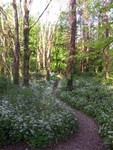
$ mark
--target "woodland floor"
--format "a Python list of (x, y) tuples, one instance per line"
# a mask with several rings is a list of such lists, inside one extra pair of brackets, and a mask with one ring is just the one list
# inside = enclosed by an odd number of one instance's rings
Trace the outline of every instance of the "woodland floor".
[[(57, 144), (52, 147), (43, 149), (40, 149), (41, 150), (107, 150), (107, 149), (98, 133), (98, 127), (95, 121), (91, 118), (85, 115), (79, 111), (75, 109), (73, 109), (64, 103), (59, 100), (58, 99), (56, 100), (60, 102), (59, 103), (76, 115), (77, 121), (78, 119), (79, 128), (77, 132), (78, 133), (75, 133), (66, 141), (61, 142)], [(20, 144), (8, 146), (2, 149), (3, 150), (36, 150), (31, 148), (26, 144), (22, 143), (18, 143)], [(53, 93), (56, 98), (56, 91), (55, 89)], [(39, 149), (35, 149), (38, 150), (40, 150)]]

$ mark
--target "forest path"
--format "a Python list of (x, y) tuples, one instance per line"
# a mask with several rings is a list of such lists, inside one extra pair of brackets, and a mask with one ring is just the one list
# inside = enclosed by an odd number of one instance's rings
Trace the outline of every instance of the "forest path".
[[(53, 146), (48, 148), (40, 149), (35, 149), (38, 150), (107, 150), (107, 149), (98, 133), (98, 127), (95, 121), (91, 118), (87, 116), (79, 111), (75, 109), (73, 109), (65, 103), (59, 100), (56, 95), (58, 87), (60, 83), (60, 82), (58, 82), (53, 89), (53, 95), (60, 105), (71, 111), (73, 113), (74, 113), (78, 121), (79, 127), (78, 131), (71, 136), (70, 138), (65, 141), (60, 142)], [(1, 150), (36, 150), (29, 147), (29, 146), (23, 143), (20, 143), (16, 145), (13, 145), (6, 147), (3, 149)]]
[(73, 109), (65, 103), (59, 100), (56, 95), (57, 91), (58, 84), (60, 84), (60, 82), (59, 82), (54, 89), (53, 94), (53, 95), (60, 104), (61, 105), (72, 112), (73, 113), (74, 113), (78, 121), (79, 127), (78, 132), (73, 134), (67, 141), (61, 142), (54, 146), (55, 147), (49, 148), (44, 149), (46, 150), (105, 150), (107, 149), (104, 144), (101, 138), (98, 133), (98, 127), (95, 121), (91, 118), (87, 116), (79, 111), (75, 109)]

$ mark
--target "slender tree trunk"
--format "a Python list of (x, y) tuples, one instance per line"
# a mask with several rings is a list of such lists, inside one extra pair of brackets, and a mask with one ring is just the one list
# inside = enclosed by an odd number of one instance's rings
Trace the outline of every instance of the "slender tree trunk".
[[(103, 49), (101, 48), (100, 50), (98, 59), (100, 59), (101, 60), (98, 66), (98, 72), (102, 72), (103, 68), (102, 64), (103, 54)], [(98, 18), (98, 40), (100, 40), (100, 38), (101, 34), (100, 29), (102, 22), (101, 23), (102, 16), (101, 11), (99, 11)]]
[[(83, 45), (84, 48), (83, 49), (84, 53), (88, 54), (89, 52), (89, 47), (87, 46), (87, 42), (88, 43), (90, 38), (89, 31), (89, 26), (88, 28), (89, 21), (88, 8), (87, 9), (88, 5), (87, 1), (82, 2), (84, 3), (85, 10), (84, 8), (83, 12), (83, 16), (82, 14), (83, 20), (83, 41), (84, 47)], [(87, 56), (84, 61), (84, 71), (88, 72), (89, 70), (89, 57)]]
[(20, 50), (19, 35), (19, 29), (18, 20), (18, 16), (17, 9), (16, 0), (13, 0), (13, 9), (14, 13), (15, 27), (15, 37), (14, 41), (15, 45), (15, 49), (14, 62), (13, 61), (14, 65), (13, 80), (14, 84), (17, 84), (18, 86), (19, 82), (19, 60)]
[[(9, 75), (10, 73), (10, 77), (13, 78), (12, 75), (13, 77), (12, 72), (12, 71), (11, 67), (12, 69), (12, 63), (8, 60), (10, 60), (10, 56), (9, 53), (12, 48), (12, 43), (11, 45), (12, 41), (11, 43), (12, 39), (11, 41), (12, 37), (14, 40), (14, 34), (12, 34), (11, 29), (7, 15), (7, 14), (4, 9), (0, 6), (0, 13), (1, 11), (0, 18), (0, 26), (1, 24), (0, 29), (1, 34), (2, 32), (0, 40), (3, 48), (3, 51), (1, 55), (2, 62), (3, 66), (2, 64), (2, 72), (3, 70), (4, 74), (8, 74)], [(4, 20), (5, 18), (5, 22)]]
[(0, 75), (2, 72), (2, 62), (1, 64), (2, 60), (1, 55), (0, 57)]
[(41, 24), (39, 36), (39, 49), (37, 49), (37, 70), (39, 70), (43, 69), (43, 49), (42, 46), (43, 48), (42, 44), (43, 46), (42, 42), (43, 34), (43, 29), (42, 24)]
[[(106, 69), (105, 76), (107, 80), (109, 77), (109, 47), (107, 47), (106, 50), (106, 57), (105, 55), (106, 63)], [(107, 9), (105, 15), (104, 17), (106, 17), (104, 19), (107, 26), (108, 23), (108, 16)], [(110, 37), (109, 36), (109, 29), (110, 28), (106, 27), (105, 34), (106, 38)], [(108, 0), (104, 0), (104, 6), (107, 8), (108, 4)]]
[(42, 51), (43, 57), (43, 70), (45, 70), (46, 66), (46, 59), (45, 61), (46, 57), (45, 59), (46, 53), (46, 28), (47, 27), (43, 26), (42, 31), (43, 35), (42, 33), (42, 41), (43, 53)]
[(53, 35), (52, 37), (52, 35), (54, 30), (51, 25), (50, 23), (48, 26), (48, 31), (47, 42), (46, 55), (46, 78), (48, 82), (50, 79), (50, 59), (51, 47), (51, 43)]
[(37, 73), (39, 70), (40, 72), (41, 66), (40, 53), (40, 49), (41, 48), (37, 49), (36, 54), (37, 55), (36, 58), (37, 58), (36, 61), (36, 69)]
[(29, 60), (30, 56), (29, 51), (29, 15), (28, 4), (27, 0), (24, 0), (24, 23), (23, 27), (24, 41), (24, 60), (23, 75), (23, 79), (24, 77), (23, 81), (25, 86), (29, 86)]
[[(109, 48), (107, 48), (106, 51), (106, 79), (110, 78), (109, 77)], [(110, 29), (106, 28), (106, 37), (110, 36), (109, 35), (109, 30)]]
[[(87, 55), (86, 61), (86, 71), (87, 73), (90, 69), (90, 60), (88, 56)], [(89, 28), (87, 27), (86, 36), (87, 40), (87, 44), (88, 43), (90, 39)], [(88, 54), (90, 50), (89, 46), (87, 46), (86, 51), (87, 54)], [(86, 25), (88, 26), (88, 24)]]
[[(2, 64), (2, 69), (1, 69), (3, 74), (6, 74), (6, 34), (4, 32), (5, 30), (4, 19), (2, 15), (0, 19), (1, 19), (1, 32), (3, 35), (2, 36), (2, 40), (1, 38), (3, 49), (1, 54)], [(4, 18), (7, 20), (7, 17)]]
[(53, 28), (49, 22), (48, 23), (47, 21), (46, 26), (45, 25), (41, 25), (41, 29), (40, 33), (41, 31), (40, 36), (41, 34), (40, 39), (40, 46), (39, 44), (40, 49), (39, 47), (40, 51), (39, 49), (41, 56), (42, 54), (42, 68), (46, 73), (46, 80), (48, 80), (49, 82), (50, 78), (50, 56), (51, 46), (51, 42), (53, 38), (53, 36), (54, 26)]
[(7, 75), (6, 74), (7, 70), (6, 72), (6, 49), (4, 47), (4, 51), (2, 53), (3, 67), (2, 70), (3, 70), (3, 74)]
[(67, 82), (67, 89), (70, 89), (68, 90), (72, 89), (73, 85), (73, 72), (75, 61), (75, 57), (74, 59), (75, 53), (75, 47), (76, 49), (75, 45), (76, 31), (77, 30), (76, 27), (76, 0), (70, 0), (70, 17), (69, 15), (70, 19), (70, 54), (69, 58), (70, 56), (68, 63), (67, 70), (70, 75), (70, 76)]

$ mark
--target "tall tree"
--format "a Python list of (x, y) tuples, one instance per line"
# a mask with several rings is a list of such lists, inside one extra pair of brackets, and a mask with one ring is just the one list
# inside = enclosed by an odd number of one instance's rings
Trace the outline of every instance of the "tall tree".
[(14, 36), (15, 50), (14, 60), (13, 64), (14, 62), (14, 67), (13, 80), (14, 84), (17, 84), (18, 86), (19, 82), (19, 62), (20, 50), (19, 35), (19, 29), (18, 18), (18, 14), (17, 9), (16, 0), (13, 0), (13, 9), (14, 13), (15, 27), (15, 38)]
[(25, 86), (29, 86), (29, 60), (30, 56), (29, 47), (29, 12), (30, 6), (32, 1), (31, 0), (27, 1), (29, 0), (24, 0), (24, 16), (23, 20), (24, 24), (23, 22), (23, 28), (24, 42), (24, 60), (23, 75), (23, 79), (24, 77), (23, 81)]
[[(1, 63), (2, 61), (1, 69), (2, 73), (7, 74), (5, 73), (10, 73), (10, 74), (12, 78), (12, 74), (11, 63), (9, 63), (9, 59), (6, 58), (10, 56), (7, 54), (9, 54), (11, 47), (12, 46), (11, 41), (13, 37), (11, 30), (11, 25), (9, 25), (11, 20), (9, 20), (8, 15), (10, 14), (7, 14), (8, 10), (9, 9), (5, 10), (1, 5), (0, 7), (0, 13), (1, 11), (0, 18), (0, 30), (1, 42), (0, 44), (2, 48), (1, 51)], [(8, 64), (7, 62), (8, 60)], [(8, 51), (9, 49), (9, 52)]]
[(75, 43), (77, 29), (76, 22), (76, 0), (70, 0), (70, 11), (69, 15), (70, 23), (70, 41), (69, 45), (70, 43), (69, 54), (69, 59), (68, 63), (67, 70), (70, 75), (69, 79), (67, 81), (67, 88), (70, 89), (72, 88), (73, 84), (73, 72), (75, 61), (75, 56), (74, 58), (75, 54), (75, 48), (76, 50)]
[[(107, 39), (109, 37), (109, 33), (108, 22), (108, 14), (107, 10), (108, 4), (108, 0), (104, 0), (104, 6), (106, 9), (106, 13), (105, 11), (104, 19), (106, 24), (105, 35)], [(105, 52), (106, 56), (106, 69), (105, 76), (107, 80), (109, 77), (109, 45), (106, 49), (106, 54)]]

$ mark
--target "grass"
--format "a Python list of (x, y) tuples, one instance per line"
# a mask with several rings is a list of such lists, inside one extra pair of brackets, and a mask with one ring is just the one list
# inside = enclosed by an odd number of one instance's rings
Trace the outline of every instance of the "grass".
[(58, 93), (60, 94), (58, 94), (60, 98), (60, 99), (69, 104), (71, 107), (76, 108), (90, 116), (96, 119), (99, 125), (99, 133), (103, 138), (106, 144), (108, 144), (111, 149), (113, 149), (113, 85), (110, 79), (110, 82), (104, 82), (100, 79), (95, 77), (86, 77), (82, 76), (84, 77), (76, 77), (74, 84), (74, 89), (71, 91), (66, 91), (66, 80), (62, 81), (62, 86)]

